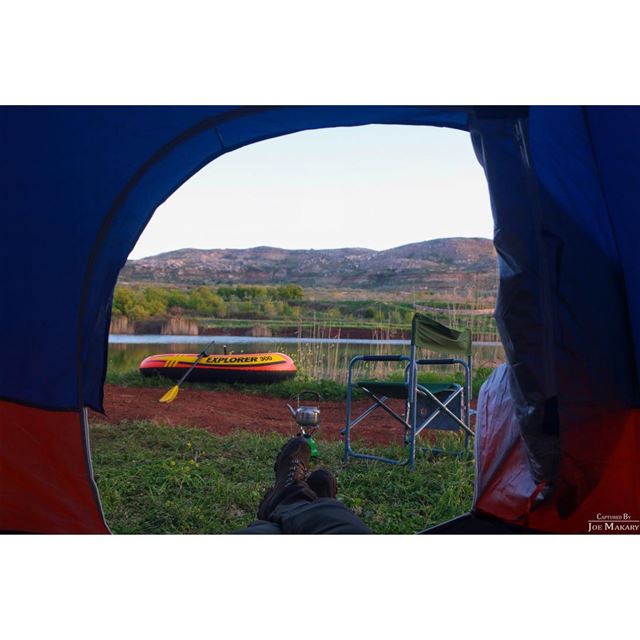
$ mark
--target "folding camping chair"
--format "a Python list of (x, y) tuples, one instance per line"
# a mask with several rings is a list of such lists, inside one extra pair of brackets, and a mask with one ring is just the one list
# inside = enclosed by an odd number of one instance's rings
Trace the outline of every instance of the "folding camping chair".
[[(432, 453), (453, 453), (459, 455), (467, 451), (469, 440), (474, 434), (470, 427), (470, 405), (472, 390), (471, 334), (468, 330), (459, 331), (452, 329), (421, 313), (415, 313), (412, 324), (410, 355), (360, 355), (353, 358), (349, 363), (346, 408), (346, 425), (343, 431), (345, 464), (351, 458), (361, 458), (414, 467), (417, 437), (425, 429), (453, 431), (464, 430), (464, 451), (451, 452), (435, 448), (428, 449)], [(379, 408), (404, 428), (404, 442), (408, 447), (408, 459), (398, 460), (376, 455), (356, 452), (351, 447), (352, 430)], [(406, 363), (403, 382), (368, 380), (354, 381), (354, 369), (362, 362), (393, 362)], [(465, 375), (464, 385), (454, 384), (423, 384), (418, 382), (418, 368), (422, 366), (443, 366), (458, 365), (463, 368)], [(352, 398), (355, 385), (374, 403), (358, 415), (354, 417)], [(451, 354), (459, 354), (466, 358), (417, 359), (417, 351), (419, 347)], [(387, 403), (391, 399), (404, 400), (404, 410), (402, 416)]]

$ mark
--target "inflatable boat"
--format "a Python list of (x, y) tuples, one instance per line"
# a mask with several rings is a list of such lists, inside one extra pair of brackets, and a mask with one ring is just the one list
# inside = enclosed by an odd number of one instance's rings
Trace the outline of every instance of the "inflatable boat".
[[(264, 353), (246, 354), (215, 355), (209, 355), (202, 358), (188, 377), (188, 381), (195, 382), (230, 383), (271, 383), (294, 377), (296, 373), (295, 365), (290, 357), (281, 353)], [(183, 376), (187, 369), (191, 367), (198, 358), (199, 354), (173, 354), (152, 355), (142, 361), (139, 367), (141, 374), (147, 376), (158, 375), (177, 380)]]

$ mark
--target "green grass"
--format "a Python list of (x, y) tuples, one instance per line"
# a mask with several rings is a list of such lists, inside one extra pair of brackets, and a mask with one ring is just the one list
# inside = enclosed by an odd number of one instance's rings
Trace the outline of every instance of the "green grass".
[[(95, 424), (91, 429), (94, 470), (107, 520), (114, 533), (218, 534), (231, 532), (252, 523), (262, 494), (272, 482), (273, 460), (286, 438), (276, 435), (265, 436), (241, 432), (228, 436), (217, 436), (199, 429), (159, 427), (143, 421), (114, 426)], [(354, 461), (345, 466), (341, 462), (342, 444), (319, 442), (320, 464), (337, 474), (340, 489), (339, 498), (350, 508), (376, 533), (412, 533), (465, 512), (470, 508), (473, 488), (473, 464), (471, 460), (449, 457), (432, 459), (418, 458), (415, 471), (383, 464)], [(398, 450), (378, 449), (378, 453), (398, 455)]]
[[(233, 391), (248, 395), (263, 395), (281, 398), (290, 398), (305, 390), (311, 390), (319, 392), (324, 400), (343, 400), (346, 396), (346, 385), (330, 380), (313, 380), (303, 374), (299, 374), (293, 379), (270, 384), (213, 384), (185, 382), (181, 387), (186, 389), (228, 391)], [(106, 383), (130, 387), (161, 388), (168, 389), (177, 382), (160, 376), (143, 377), (136, 368), (125, 372), (116, 372), (108, 371), (106, 379)]]

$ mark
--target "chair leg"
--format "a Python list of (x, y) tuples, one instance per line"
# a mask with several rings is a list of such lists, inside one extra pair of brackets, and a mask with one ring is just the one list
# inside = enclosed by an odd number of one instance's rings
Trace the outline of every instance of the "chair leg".
[(414, 408), (412, 408), (410, 422), (410, 426), (408, 434), (409, 438), (409, 450), (408, 465), (409, 469), (413, 471), (415, 468), (416, 446), (416, 427), (417, 417)]

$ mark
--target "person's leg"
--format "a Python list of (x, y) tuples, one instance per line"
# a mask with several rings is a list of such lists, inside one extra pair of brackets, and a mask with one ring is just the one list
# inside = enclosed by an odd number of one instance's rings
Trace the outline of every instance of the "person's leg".
[(305, 504), (317, 497), (304, 481), (310, 457), (310, 448), (308, 442), (302, 436), (289, 440), (281, 449), (274, 464), (275, 484), (265, 494), (258, 508), (257, 519), (246, 528), (232, 532), (236, 534), (279, 534), (283, 532), (277, 522), (272, 521), (269, 517), (272, 512), (283, 500), (290, 506), (297, 504)]
[(256, 520), (247, 527), (246, 528), (234, 531), (233, 534), (247, 535), (252, 534), (283, 534), (281, 527), (276, 523), (263, 520)]
[[(274, 533), (279, 532), (287, 534), (367, 534), (372, 532), (349, 509), (336, 499), (337, 485), (335, 478), (329, 471), (322, 469), (314, 471), (308, 478), (309, 484), (305, 480), (306, 472), (310, 457), (310, 449), (306, 440), (300, 436), (290, 440), (285, 444), (278, 455), (274, 468), (276, 479), (274, 487), (267, 492), (258, 509), (258, 521), (237, 533)], [(278, 530), (266, 525), (272, 523)]]
[(281, 449), (274, 464), (275, 484), (265, 495), (258, 508), (258, 519), (269, 520), (269, 515), (284, 499), (291, 503), (298, 501), (308, 502), (317, 498), (316, 494), (312, 491), (304, 481), (311, 455), (310, 447), (306, 439), (300, 436), (290, 439)]
[(283, 534), (372, 534), (371, 530), (352, 512), (342, 503), (338, 500), (333, 498), (319, 498), (313, 501), (289, 504), (285, 502), (281, 503), (270, 516), (270, 521), (275, 522), (279, 525)]
[(309, 502), (294, 509), (283, 510), (279, 514), (276, 509), (275, 517), (279, 515), (279, 522), (282, 532), (288, 534), (308, 533), (321, 534), (367, 534), (372, 533), (364, 523), (343, 504), (337, 500), (338, 487), (335, 475), (327, 469), (318, 468), (307, 477), (306, 483), (318, 497), (316, 501)]
[(275, 494), (273, 488), (266, 493), (258, 509), (257, 520), (250, 524), (247, 528), (235, 531), (234, 534), (270, 534), (283, 533), (279, 522), (272, 517), (273, 511), (279, 508), (281, 513), (295, 511), (298, 507), (306, 505), (317, 499), (317, 495), (310, 489), (306, 482), (302, 481), (283, 488)]
[[(369, 528), (353, 513), (346, 506), (336, 499), (338, 488), (335, 475), (326, 469), (320, 468), (313, 471), (306, 479), (292, 486), (268, 516), (270, 521), (277, 523), (284, 534), (371, 534)], [(318, 498), (310, 499), (310, 491)]]
[(313, 471), (306, 479), (307, 484), (316, 495), (320, 498), (337, 498), (338, 489), (337, 480), (334, 474), (327, 469), (323, 468), (318, 468)]

